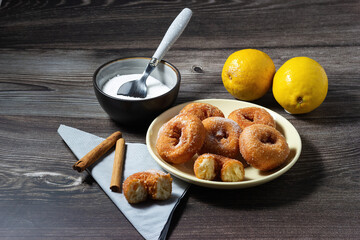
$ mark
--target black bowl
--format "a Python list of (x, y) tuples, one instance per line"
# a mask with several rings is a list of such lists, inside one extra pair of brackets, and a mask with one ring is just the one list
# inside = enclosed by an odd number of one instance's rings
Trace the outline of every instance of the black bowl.
[(138, 99), (125, 99), (112, 96), (106, 93), (102, 90), (105, 83), (110, 79), (118, 75), (141, 74), (149, 62), (151, 58), (139, 57), (132, 57), (128, 58), (117, 59), (104, 64), (95, 71), (93, 78), (93, 83), (96, 96), (101, 106), (110, 117), (110, 118), (119, 123), (126, 125), (131, 125), (144, 123), (152, 121), (157, 116), (171, 106), (172, 106), (176, 99), (179, 91), (181, 76), (177, 68), (168, 62), (164, 61), (159, 62), (156, 68), (151, 75), (152, 76), (167, 86), (170, 90), (163, 94), (152, 98)]

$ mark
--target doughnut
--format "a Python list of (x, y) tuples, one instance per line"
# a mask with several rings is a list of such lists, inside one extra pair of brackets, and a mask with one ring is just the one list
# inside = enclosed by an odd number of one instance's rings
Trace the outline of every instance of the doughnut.
[(209, 117), (202, 121), (203, 124), (206, 130), (206, 134), (204, 143), (202, 147), (199, 152), (200, 154), (207, 153), (212, 153), (220, 155), (231, 158), (238, 158), (240, 154), (239, 149), (239, 137), (241, 132), (241, 128), (239, 126), (235, 121), (229, 119), (218, 117)]
[(197, 103), (191, 103), (185, 106), (180, 112), (180, 114), (189, 114), (197, 116), (201, 121), (209, 117), (224, 117), (224, 115), (222, 111), (216, 107), (210, 104), (204, 103), (199, 103), (195, 102)]
[(179, 164), (189, 161), (200, 149), (204, 142), (206, 132), (204, 127), (201, 121), (198, 117), (191, 115), (177, 115), (164, 124), (160, 129), (158, 135), (156, 143), (156, 148), (158, 153), (162, 159), (170, 163)]
[(145, 201), (149, 197), (155, 200), (165, 200), (170, 198), (172, 190), (172, 179), (170, 175), (158, 170), (149, 170), (141, 172), (135, 173), (131, 175), (124, 181), (123, 186), (123, 192), (125, 197), (129, 203), (134, 204)]
[(250, 126), (245, 128), (241, 134), (239, 139), (240, 151), (243, 157), (249, 164), (258, 169), (262, 171), (266, 171), (271, 170), (278, 167), (283, 164), (286, 160), (290, 152), (289, 147), (284, 136), (280, 132), (274, 128), (267, 125), (259, 124), (254, 124)]
[(201, 154), (196, 160), (194, 164), (194, 172), (196, 177), (200, 179), (209, 180), (214, 180), (218, 178), (225, 182), (236, 182), (244, 180), (245, 173), (243, 164), (240, 161), (222, 156), (214, 154)]
[(276, 126), (275, 120), (273, 118), (265, 109), (257, 107), (248, 107), (246, 108), (242, 108), (235, 110), (229, 114), (228, 118), (233, 120), (238, 123), (242, 130), (243, 129), (251, 125), (256, 124), (263, 124), (268, 125), (275, 128)]

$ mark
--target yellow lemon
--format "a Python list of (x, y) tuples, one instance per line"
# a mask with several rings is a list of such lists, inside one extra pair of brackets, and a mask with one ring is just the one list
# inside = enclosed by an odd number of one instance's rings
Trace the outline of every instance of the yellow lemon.
[(273, 82), (273, 94), (277, 102), (289, 113), (294, 114), (308, 113), (318, 107), (325, 99), (328, 89), (328, 79), (325, 71), (321, 65), (311, 58), (305, 57), (295, 57), (284, 63), (275, 74)]
[(222, 79), (224, 86), (229, 93), (237, 99), (249, 101), (258, 99), (264, 95), (270, 89), (275, 71), (275, 66), (271, 58), (264, 52), (254, 49), (245, 49), (233, 53), (228, 57), (223, 67), (222, 74)]

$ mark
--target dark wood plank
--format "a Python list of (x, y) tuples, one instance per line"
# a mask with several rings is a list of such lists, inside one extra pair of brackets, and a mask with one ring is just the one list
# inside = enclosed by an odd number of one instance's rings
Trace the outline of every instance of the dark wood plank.
[[(1, 26), (4, 32), (0, 40), (1, 46), (8, 47), (73, 48), (97, 48), (106, 49), (111, 48), (130, 49), (148, 48), (155, 49), (170, 23), (171, 19), (185, 6), (190, 7), (195, 13), (191, 23), (176, 45), (183, 48), (196, 50), (204, 48), (219, 49), (230, 47), (241, 48), (252, 46), (257, 48), (268, 47), (305, 47), (329, 45), (334, 46), (358, 45), (359, 41), (356, 35), (359, 35), (357, 1), (324, 1), (313, 4), (301, 0), (291, 4), (285, 1), (260, 1), (239, 3), (235, 1), (196, 2), (190, 3), (180, 1), (176, 2), (139, 1), (133, 3), (129, 1), (105, 1), (100, 3), (76, 1), (72, 2), (64, 1), (57, 4), (52, 3), (40, 4), (21, 1), (16, 3), (4, 2), (2, 10)], [(22, 10), (26, 14), (15, 14)]]
[[(12, 50), (3, 50), (0, 54), (0, 64), (5, 67), (0, 77), (1, 94), (0, 100), (9, 102), (0, 109), (3, 114), (29, 114), (45, 116), (93, 117), (106, 118), (105, 114), (100, 107), (93, 92), (92, 76), (95, 71), (102, 63), (121, 57), (131, 55), (132, 50), (120, 52), (96, 50), (90, 51), (80, 50), (76, 51), (68, 50), (33, 50), (24, 51)], [(354, 52), (358, 51), (358, 46), (350, 47), (303, 49), (262, 49), (270, 55), (278, 68), (287, 60), (295, 56), (305, 55), (315, 59), (325, 67), (329, 80), (329, 90), (326, 100), (321, 107), (312, 113), (311, 118), (318, 117), (322, 118), (326, 112), (327, 117), (359, 116), (360, 111), (357, 96), (359, 90), (358, 77), (353, 71), (354, 64), (339, 65), (338, 59), (345, 59)], [(212, 97), (221, 98), (233, 98), (226, 91), (222, 85), (221, 74), (222, 67), (227, 57), (235, 50), (216, 51), (205, 50), (197, 51), (198, 56), (194, 53), (187, 54), (187, 50), (174, 50), (169, 53), (166, 59), (176, 65), (182, 74), (182, 85), (177, 103), (191, 101), (195, 99)], [(254, 102), (278, 111), (279, 113), (283, 112), (272, 96), (270, 91), (267, 96)], [(348, 101), (356, 103), (350, 108), (339, 108), (338, 105), (347, 105)], [(360, 62), (360, 57), (357, 55), (352, 58), (353, 63)], [(37, 106), (32, 112), (28, 113), (29, 105)], [(328, 51), (334, 54), (337, 58), (327, 56)], [(78, 111), (65, 111), (74, 107)], [(196, 66), (200, 73), (195, 71)], [(25, 66), (19, 68), (19, 64)]]
[(176, 211), (170, 227), (169, 239), (251, 239), (256, 238), (357, 239), (360, 235), (359, 202), (360, 190), (359, 167), (360, 109), (359, 40), (360, 26), (359, 1), (200, 1), (2, 1), (0, 11), (0, 239), (143, 239), (88, 174), (75, 172), (70, 168), (76, 159), (56, 131), (61, 123), (104, 137), (117, 130), (122, 131), (127, 141), (145, 143), (146, 126), (129, 128), (110, 120), (97, 101), (92, 88), (92, 75), (98, 66), (112, 59), (129, 56), (151, 56), (172, 20), (182, 8), (189, 7), (195, 12), (188, 27), (165, 57), (180, 70), (182, 77), (181, 89), (176, 104), (203, 98), (215, 98), (234, 99), (222, 86), (221, 71), (226, 58), (233, 52), (243, 48), (256, 48), (265, 52), (273, 59), (277, 69), (287, 60), (296, 56), (308, 56), (319, 62), (326, 70), (329, 80), (329, 91), (324, 103), (310, 114), (288, 115), (275, 100), (270, 91), (262, 98), (253, 102), (271, 109), (288, 119), (297, 129), (302, 139), (303, 149), (300, 158), (291, 170), (276, 180), (254, 188), (226, 191), (192, 186)]

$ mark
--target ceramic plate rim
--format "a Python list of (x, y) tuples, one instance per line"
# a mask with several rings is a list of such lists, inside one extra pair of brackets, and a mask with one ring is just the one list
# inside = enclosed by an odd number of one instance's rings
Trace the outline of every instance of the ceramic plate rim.
[[(285, 118), (272, 110), (256, 104), (238, 100), (224, 99), (201, 99), (177, 105), (164, 112), (154, 119), (147, 130), (146, 141), (147, 149), (154, 160), (164, 169), (176, 177), (193, 184), (205, 187), (221, 189), (235, 189), (253, 187), (270, 181), (280, 176), (289, 170), (297, 161), (301, 153), (302, 145), (300, 135), (292, 124)], [(163, 122), (165, 118), (168, 119), (174, 116), (186, 105), (193, 102), (201, 102), (216, 105), (220, 103), (223, 104), (232, 104), (236, 106), (243, 105), (243, 107), (257, 107), (264, 108), (276, 119), (277, 125), (280, 121), (281, 125), (286, 125), (286, 129), (292, 133), (292, 137), (297, 145), (295, 147), (296, 151), (295, 155), (285, 166), (270, 174), (261, 178), (237, 182), (230, 182), (210, 181), (196, 178), (195, 176), (190, 176), (176, 168), (173, 165), (166, 162), (159, 157), (155, 151), (155, 147), (152, 140), (157, 132), (154, 134), (154, 129), (159, 122)], [(234, 110), (239, 108), (241, 107), (234, 107)]]

